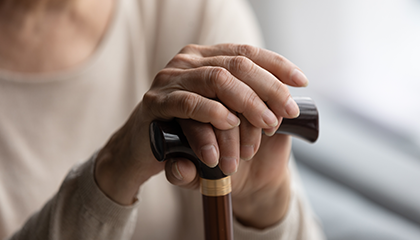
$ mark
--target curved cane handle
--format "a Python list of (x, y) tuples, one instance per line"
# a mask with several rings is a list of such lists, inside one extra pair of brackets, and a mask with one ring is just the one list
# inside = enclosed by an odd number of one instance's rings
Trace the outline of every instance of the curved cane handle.
[[(214, 168), (209, 168), (199, 160), (190, 147), (186, 138), (177, 122), (174, 120), (169, 122), (157, 121), (153, 121), (150, 126), (150, 141), (152, 150), (154, 155), (158, 161), (163, 161), (169, 158), (183, 157), (192, 161), (196, 166), (199, 173), (200, 177), (207, 179), (219, 179), (226, 176), (221, 171), (218, 166)], [(315, 103), (309, 98), (294, 98), (300, 109), (300, 117), (293, 119), (284, 119), (276, 133), (293, 135), (313, 143), (317, 140), (319, 133), (319, 115)]]
[(300, 109), (300, 116), (294, 119), (283, 119), (276, 133), (282, 134), (286, 134), (298, 137), (303, 139), (313, 144), (318, 139), (319, 133), (319, 114), (316, 106), (313, 100), (309, 98), (305, 97), (294, 98)]
[(197, 169), (198, 173), (201, 178), (210, 179), (220, 179), (226, 176), (220, 169), (217, 165), (214, 169), (209, 167), (203, 163), (199, 159), (192, 150), (181, 128), (177, 122), (174, 120), (169, 122), (157, 121), (153, 121), (150, 126), (150, 142), (153, 154), (158, 161), (163, 161), (170, 158), (177, 158), (181, 157), (186, 158), (193, 162)]

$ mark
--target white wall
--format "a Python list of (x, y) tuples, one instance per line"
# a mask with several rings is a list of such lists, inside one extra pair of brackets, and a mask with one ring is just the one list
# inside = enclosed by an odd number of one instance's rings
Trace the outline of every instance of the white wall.
[(354, 0), (350, 1), (328, 0), (249, 0), (253, 6), (259, 18), (266, 40), (267, 47), (285, 56), (302, 68), (311, 81), (308, 90), (293, 90), (294, 95), (302, 95), (321, 94), (331, 101), (338, 102), (350, 110), (395, 132), (401, 133), (420, 146), (420, 0)]

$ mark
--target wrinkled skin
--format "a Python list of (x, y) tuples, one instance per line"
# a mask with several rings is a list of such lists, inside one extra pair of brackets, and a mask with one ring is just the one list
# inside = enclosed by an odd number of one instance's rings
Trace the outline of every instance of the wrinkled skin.
[[(182, 49), (155, 78), (151, 87), (123, 127), (115, 133), (108, 143), (98, 154), (95, 176), (100, 187), (107, 195), (118, 203), (127, 205), (132, 203), (139, 188), (147, 179), (163, 170), (171, 183), (186, 188), (198, 188), (198, 178), (194, 165), (186, 159), (173, 159), (163, 163), (157, 162), (152, 155), (149, 144), (148, 127), (152, 120), (159, 119), (166, 120), (177, 118), (193, 150), (202, 161), (209, 166), (219, 165), (223, 172), (232, 175), (232, 195), (235, 215), (243, 224), (258, 228), (264, 228), (279, 222), (287, 211), (290, 195), (290, 178), (287, 165), (291, 146), (290, 137), (283, 135), (272, 136), (280, 124), (283, 117), (292, 118), (299, 116), (299, 109), (290, 96), (287, 86), (302, 87), (307, 85), (307, 79), (300, 69), (283, 57), (270, 51), (246, 45), (228, 44), (210, 46), (189, 45)], [(266, 135), (260, 134), (263, 129)]]

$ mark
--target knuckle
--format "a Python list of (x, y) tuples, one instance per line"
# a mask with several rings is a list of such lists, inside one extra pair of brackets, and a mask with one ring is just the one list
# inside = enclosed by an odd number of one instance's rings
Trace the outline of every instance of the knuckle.
[(217, 44), (216, 46), (223, 48), (229, 49), (233, 49), (235, 50), (238, 44), (232, 43), (223, 43), (221, 44)]
[(189, 55), (182, 53), (179, 54), (175, 55), (170, 61), (168, 64), (168, 66), (181, 66), (186, 65), (184, 64), (188, 62), (188, 60), (189, 60), (187, 56)]
[(176, 55), (170, 60), (170, 61), (167, 66), (169, 67), (176, 68), (188, 68), (195, 67), (197, 64), (197, 59), (192, 56), (191, 54), (184, 53), (180, 53)]
[(194, 52), (198, 49), (199, 45), (195, 44), (189, 44), (185, 46), (181, 49), (180, 53), (189, 53)]
[(153, 85), (161, 85), (166, 84), (171, 77), (174, 76), (174, 72), (175, 73), (172, 69), (168, 68), (164, 68), (156, 74), (155, 79), (154, 77)]
[(278, 64), (285, 64), (290, 61), (283, 56), (279, 54), (276, 54), (274, 55), (276, 62), (277, 60)]
[(277, 66), (280, 69), (287, 67), (288, 63), (288, 60), (287, 59), (280, 55), (275, 55), (273, 61)]
[(209, 71), (210, 79), (224, 79), (229, 78), (230, 74), (229, 71), (224, 68), (220, 67), (211, 67)]
[[(273, 53), (269, 59), (270, 62), (275, 65), (279, 69), (288, 69), (291, 63), (288, 59), (281, 55), (276, 53)], [(293, 68), (292, 69), (293, 71)]]
[(143, 96), (143, 103), (149, 106), (150, 105), (154, 102), (156, 98), (156, 94), (152, 93), (154, 92), (150, 90), (146, 92)]
[(187, 94), (182, 97), (179, 105), (180, 109), (181, 112), (185, 114), (188, 118), (192, 118), (195, 116), (198, 109), (199, 108), (200, 100), (198, 96), (191, 94)]
[(214, 106), (210, 108), (209, 114), (210, 118), (219, 120), (220, 119), (224, 119), (224, 118), (226, 114), (226, 109), (223, 104), (219, 102), (215, 102)]
[(157, 91), (152, 90), (148, 90), (143, 96), (143, 102), (146, 106), (150, 106), (151, 107), (157, 104), (159, 104), (160, 101), (161, 103), (161, 98)]
[(269, 101), (271, 97), (277, 98), (281, 97), (282, 98), (285, 96), (290, 96), (289, 91), (286, 86), (282, 83), (278, 81), (277, 81), (272, 84), (270, 90), (271, 88), (271, 93), (268, 97), (267, 101)]
[(237, 54), (239, 55), (251, 57), (257, 55), (259, 51), (260, 50), (256, 47), (246, 44), (241, 44), (237, 45)]
[(256, 109), (259, 104), (260, 100), (260, 98), (253, 92), (251, 92), (247, 94), (246, 93), (244, 103), (245, 101), (245, 107), (243, 111), (250, 111), (250, 112), (255, 109)]
[(236, 143), (238, 139), (238, 135), (233, 131), (223, 131), (218, 134), (218, 140), (224, 143), (224, 144), (228, 144), (234, 142), (232, 143)]
[(253, 65), (254, 65), (252, 61), (246, 57), (242, 56), (236, 56), (230, 59), (229, 66), (230, 69), (234, 69), (236, 71), (245, 72), (249, 72), (253, 70)]
[(148, 110), (151, 113), (156, 116), (164, 116), (164, 112), (165, 98), (167, 98), (168, 97), (163, 98), (159, 95), (157, 91), (150, 90), (144, 94), (143, 97), (143, 101), (142, 99), (143, 104)]
[(228, 88), (232, 83), (232, 76), (229, 71), (224, 68), (220, 67), (213, 67), (209, 69), (208, 74), (208, 78), (216, 89), (221, 89)]

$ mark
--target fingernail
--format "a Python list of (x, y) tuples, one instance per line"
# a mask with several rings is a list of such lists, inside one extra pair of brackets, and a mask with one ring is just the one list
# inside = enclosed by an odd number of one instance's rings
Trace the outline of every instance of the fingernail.
[(278, 120), (277, 118), (272, 111), (267, 108), (263, 113), (262, 117), (264, 122), (268, 125), (268, 126), (273, 127), (277, 126), (278, 122)]
[(183, 177), (180, 172), (178, 166), (178, 162), (174, 160), (172, 163), (172, 167), (171, 165), (173, 175), (179, 180), (183, 180)]
[(269, 129), (265, 129), (263, 130), (265, 135), (270, 137), (274, 135), (277, 129), (275, 128), (271, 128)]
[(285, 108), (286, 111), (289, 116), (289, 117), (294, 118), (298, 117), (300, 113), (299, 107), (298, 106), (296, 102), (290, 97), (289, 97), (286, 103)]
[(218, 155), (215, 147), (213, 146), (215, 145), (207, 145), (201, 148), (201, 154), (204, 162), (210, 167), (215, 167), (218, 163)]
[(239, 126), (240, 124), (240, 119), (235, 115), (229, 112), (228, 117), (227, 115), (227, 119), (228, 123), (234, 127)]
[(298, 86), (302, 86), (306, 87), (307, 86), (309, 82), (307, 78), (304, 73), (297, 69), (294, 69), (291, 76), (292, 81)]
[(236, 158), (230, 157), (222, 157), (220, 160), (222, 163), (224, 171), (223, 171), (226, 175), (230, 175), (236, 172), (237, 172), (238, 163)]
[(249, 160), (253, 157), (254, 153), (254, 146), (252, 145), (243, 145), (242, 147), (241, 145), (241, 150), (242, 156), (240, 157), (244, 160)]

